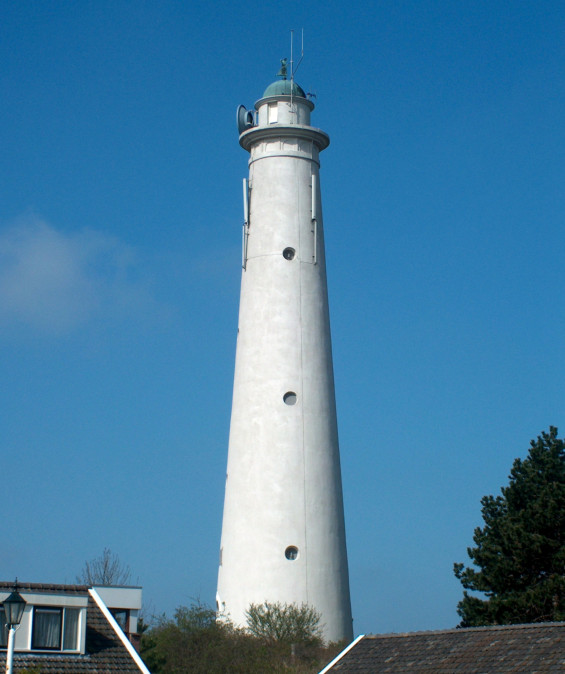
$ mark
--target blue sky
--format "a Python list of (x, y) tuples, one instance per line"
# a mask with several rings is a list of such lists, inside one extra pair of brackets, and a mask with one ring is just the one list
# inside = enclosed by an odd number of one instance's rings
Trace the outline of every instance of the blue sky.
[(253, 106), (289, 54), (290, 30), (304, 28), (305, 56), (295, 79), (317, 96), (312, 122), (330, 134), (331, 145), (322, 155), (321, 179), (355, 633), (402, 631), (453, 627), (461, 589), (452, 572), (453, 561), (465, 561), (474, 526), (480, 525), (480, 497), (505, 485), (513, 458), (526, 455), (530, 440), (551, 425), (562, 426), (565, 319), (560, 263), (565, 247), (565, 4), (558, 2), (335, 2), (244, 3), (19, 1), (0, 8), (2, 113), (0, 119), (0, 448), (5, 483), (19, 485), (19, 495), (4, 510), (0, 578), (72, 583), (84, 564), (108, 547), (130, 566), (154, 612), (169, 612), (196, 597), (213, 604), (218, 561), (240, 281), (241, 181), (247, 172), (246, 153), (237, 145), (236, 105)]

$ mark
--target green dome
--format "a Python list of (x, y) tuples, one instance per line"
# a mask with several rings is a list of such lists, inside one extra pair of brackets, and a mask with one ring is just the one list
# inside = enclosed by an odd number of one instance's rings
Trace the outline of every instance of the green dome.
[(263, 95), (263, 98), (274, 96), (286, 95), (290, 96), (292, 90), (292, 95), (304, 98), (306, 98), (306, 95), (301, 87), (295, 83), (291, 83), (291, 81), (284, 79), (273, 82), (267, 87)]

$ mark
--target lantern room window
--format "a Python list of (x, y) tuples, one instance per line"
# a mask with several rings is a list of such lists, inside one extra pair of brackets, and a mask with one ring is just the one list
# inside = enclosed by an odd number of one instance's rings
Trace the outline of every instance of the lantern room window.
[(277, 123), (278, 119), (278, 104), (276, 103), (269, 103), (268, 110), (268, 120), (269, 124)]

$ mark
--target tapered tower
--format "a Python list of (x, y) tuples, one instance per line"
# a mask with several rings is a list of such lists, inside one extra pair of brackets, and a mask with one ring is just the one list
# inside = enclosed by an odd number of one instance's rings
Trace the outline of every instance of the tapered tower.
[(329, 145), (329, 135), (309, 124), (314, 105), (292, 78), (288, 81), (284, 61), (280, 80), (268, 86), (252, 113), (239, 106), (238, 115), (239, 144), (249, 152), (249, 179), (244, 181), (244, 221), (241, 294), (217, 599), (219, 616), (227, 616), (236, 624), (245, 625), (245, 611), (251, 603), (275, 602), (307, 604), (319, 610), (327, 641), (351, 639), (352, 627), (327, 290), (318, 154)]

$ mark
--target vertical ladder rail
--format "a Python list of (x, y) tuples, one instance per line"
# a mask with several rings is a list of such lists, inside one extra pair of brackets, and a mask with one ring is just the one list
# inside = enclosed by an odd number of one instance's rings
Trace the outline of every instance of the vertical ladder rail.
[(317, 263), (317, 203), (317, 175), (312, 173), (312, 197), (311, 216), (312, 220), (314, 241), (313, 260), (313, 264), (316, 265)]
[(243, 204), (244, 218), (242, 234), (242, 268), (246, 270), (247, 256), (249, 221), (249, 199), (248, 180), (244, 178), (243, 181)]

